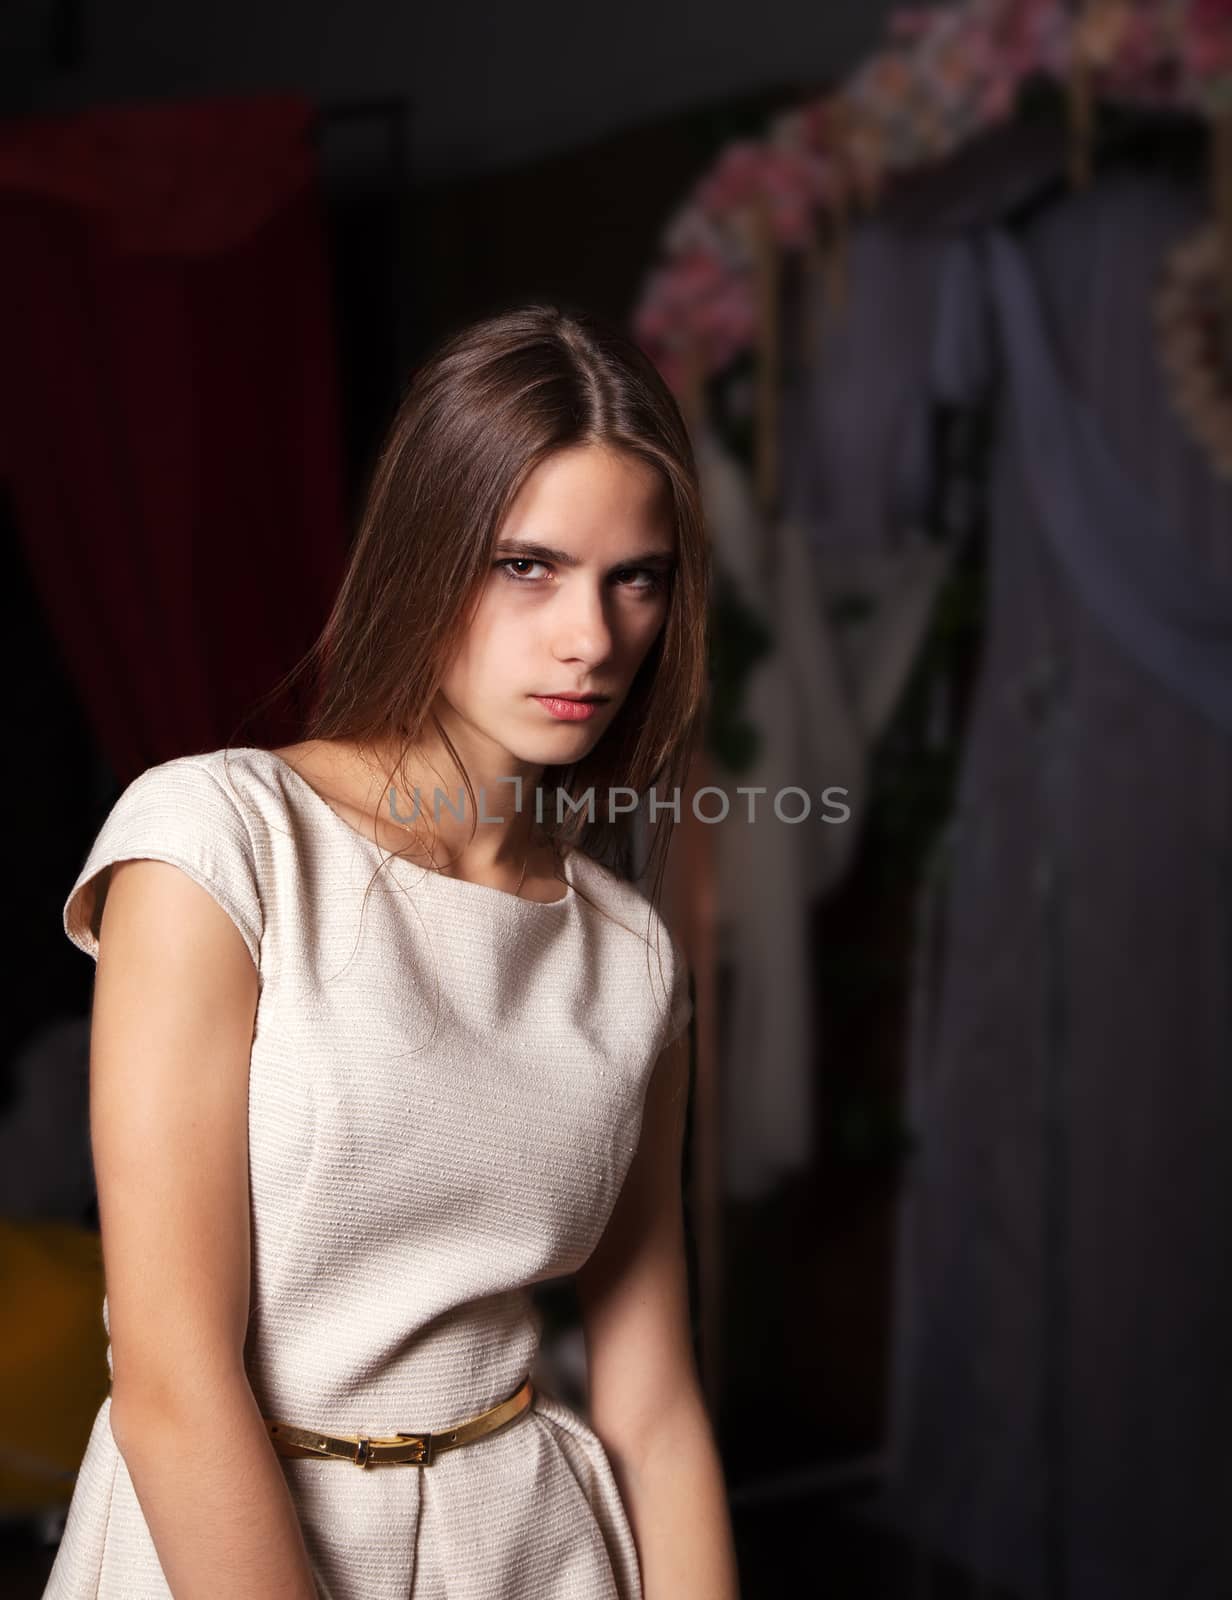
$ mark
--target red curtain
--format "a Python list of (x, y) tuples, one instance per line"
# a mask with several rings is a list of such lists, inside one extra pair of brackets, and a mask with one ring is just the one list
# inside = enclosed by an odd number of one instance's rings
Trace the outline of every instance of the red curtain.
[[(121, 783), (164, 758), (222, 745), (242, 716), (312, 641), (336, 592), (346, 555), (339, 423), (325, 223), (309, 102), (282, 97), (140, 105), (10, 123), (0, 129), (0, 460), (33, 579), (101, 747)], [(293, 737), (294, 726), (284, 718), (253, 724), (251, 743)]]

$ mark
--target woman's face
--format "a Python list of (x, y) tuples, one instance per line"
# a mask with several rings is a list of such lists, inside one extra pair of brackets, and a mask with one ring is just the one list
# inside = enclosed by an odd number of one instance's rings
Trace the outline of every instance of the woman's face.
[[(666, 487), (658, 473), (640, 460), (592, 445), (559, 452), (539, 465), (523, 485), (502, 526), (486, 582), (471, 627), (442, 684), (442, 693), (474, 757), (509, 758), (508, 776), (523, 767), (572, 763), (589, 752), (616, 714), (666, 618), (670, 571), (675, 563), (675, 537)], [(565, 706), (545, 702), (543, 696), (597, 694), (605, 697), (582, 717), (569, 717)]]

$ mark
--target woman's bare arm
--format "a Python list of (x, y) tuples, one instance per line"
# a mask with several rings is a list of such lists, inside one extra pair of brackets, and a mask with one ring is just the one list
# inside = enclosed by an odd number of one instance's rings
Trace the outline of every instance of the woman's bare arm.
[(694, 1362), (691, 1339), (681, 1180), (688, 1086), (689, 1038), (683, 1033), (659, 1056), (647, 1089), (639, 1145), (603, 1236), (576, 1276), (588, 1362), (590, 1420), (608, 1455), (637, 1545), (645, 1600), (739, 1600), (739, 1574), (723, 1469)]
[(247, 1164), (248, 1073), (258, 993), (256, 969), (238, 930), (208, 892), (169, 862), (130, 859), (114, 866), (100, 926), (91, 1033), (90, 1124), (98, 1192), (114, 1369), (110, 1423), (175, 1600), (215, 1600), (219, 1594), (252, 1594), (275, 1600), (313, 1600), (317, 1593), (295, 1508), (244, 1370), (243, 1353), (249, 1310), (250, 1234)]

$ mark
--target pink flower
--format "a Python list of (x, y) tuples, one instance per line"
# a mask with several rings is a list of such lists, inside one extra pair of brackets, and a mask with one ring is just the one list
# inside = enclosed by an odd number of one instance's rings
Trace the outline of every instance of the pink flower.
[(756, 305), (749, 272), (716, 274), (697, 258), (680, 257), (649, 275), (645, 291), (633, 318), (634, 336), (650, 352), (690, 349), (695, 352), (706, 371), (719, 370), (752, 339), (756, 325)]
[(784, 245), (799, 245), (807, 238), (813, 211), (817, 203), (819, 175), (816, 163), (802, 153), (781, 143), (752, 144), (746, 141), (728, 147), (714, 170), (700, 183), (694, 193), (694, 202), (704, 213), (739, 229), (738, 218), (757, 202), (766, 204), (773, 234)]
[(1232, 69), (1232, 0), (1193, 0), (1184, 13), (1184, 29), (1182, 54), (1185, 65), (1192, 76), (1201, 81), (1226, 76)]
[(977, 103), (978, 113), (981, 120), (990, 124), (1001, 121), (1010, 115), (1016, 102), (1018, 80), (1008, 74), (988, 80), (981, 91)]
[(841, 135), (838, 125), (837, 98), (831, 95), (824, 95), (817, 98), (804, 108), (800, 116), (800, 132), (803, 143), (807, 148), (817, 151), (832, 150)]
[(663, 301), (674, 309), (695, 304), (707, 296), (720, 291), (727, 276), (727, 270), (721, 260), (708, 253), (694, 250), (673, 258), (662, 272), (659, 290)]
[(679, 324), (679, 317), (665, 296), (660, 293), (660, 272), (653, 272), (648, 275), (647, 285), (642, 298), (635, 310), (632, 320), (632, 325), (635, 336), (646, 348), (665, 347), (670, 344), (672, 335)]
[(1105, 77), (1108, 84), (1119, 88), (1139, 99), (1153, 103), (1175, 98), (1181, 81), (1176, 36), (1168, 18), (1153, 7), (1137, 4), (1132, 8), (1119, 37), (1115, 56), (1108, 64)]
[(716, 215), (727, 214), (759, 192), (761, 171), (764, 163), (762, 147), (749, 139), (732, 143), (726, 147), (712, 171), (698, 184), (694, 192), (695, 201), (706, 211)]

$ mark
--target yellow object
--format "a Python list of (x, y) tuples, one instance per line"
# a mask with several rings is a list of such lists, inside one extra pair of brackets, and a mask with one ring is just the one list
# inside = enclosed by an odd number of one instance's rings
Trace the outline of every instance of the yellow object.
[(107, 1392), (106, 1336), (101, 1313), (104, 1285), (100, 1235), (95, 1231), (65, 1222), (0, 1220), (0, 1301), (6, 1308), (0, 1340), (0, 1512), (19, 1515), (67, 1506), (95, 1416)]
[(382, 1465), (431, 1466), (442, 1451), (462, 1446), (506, 1428), (520, 1417), (528, 1414), (534, 1395), (534, 1385), (527, 1377), (513, 1394), (497, 1404), (448, 1429), (416, 1433), (405, 1430), (391, 1436), (335, 1435), (266, 1419), (266, 1426), (277, 1455), (298, 1458), (340, 1459), (365, 1469)]

